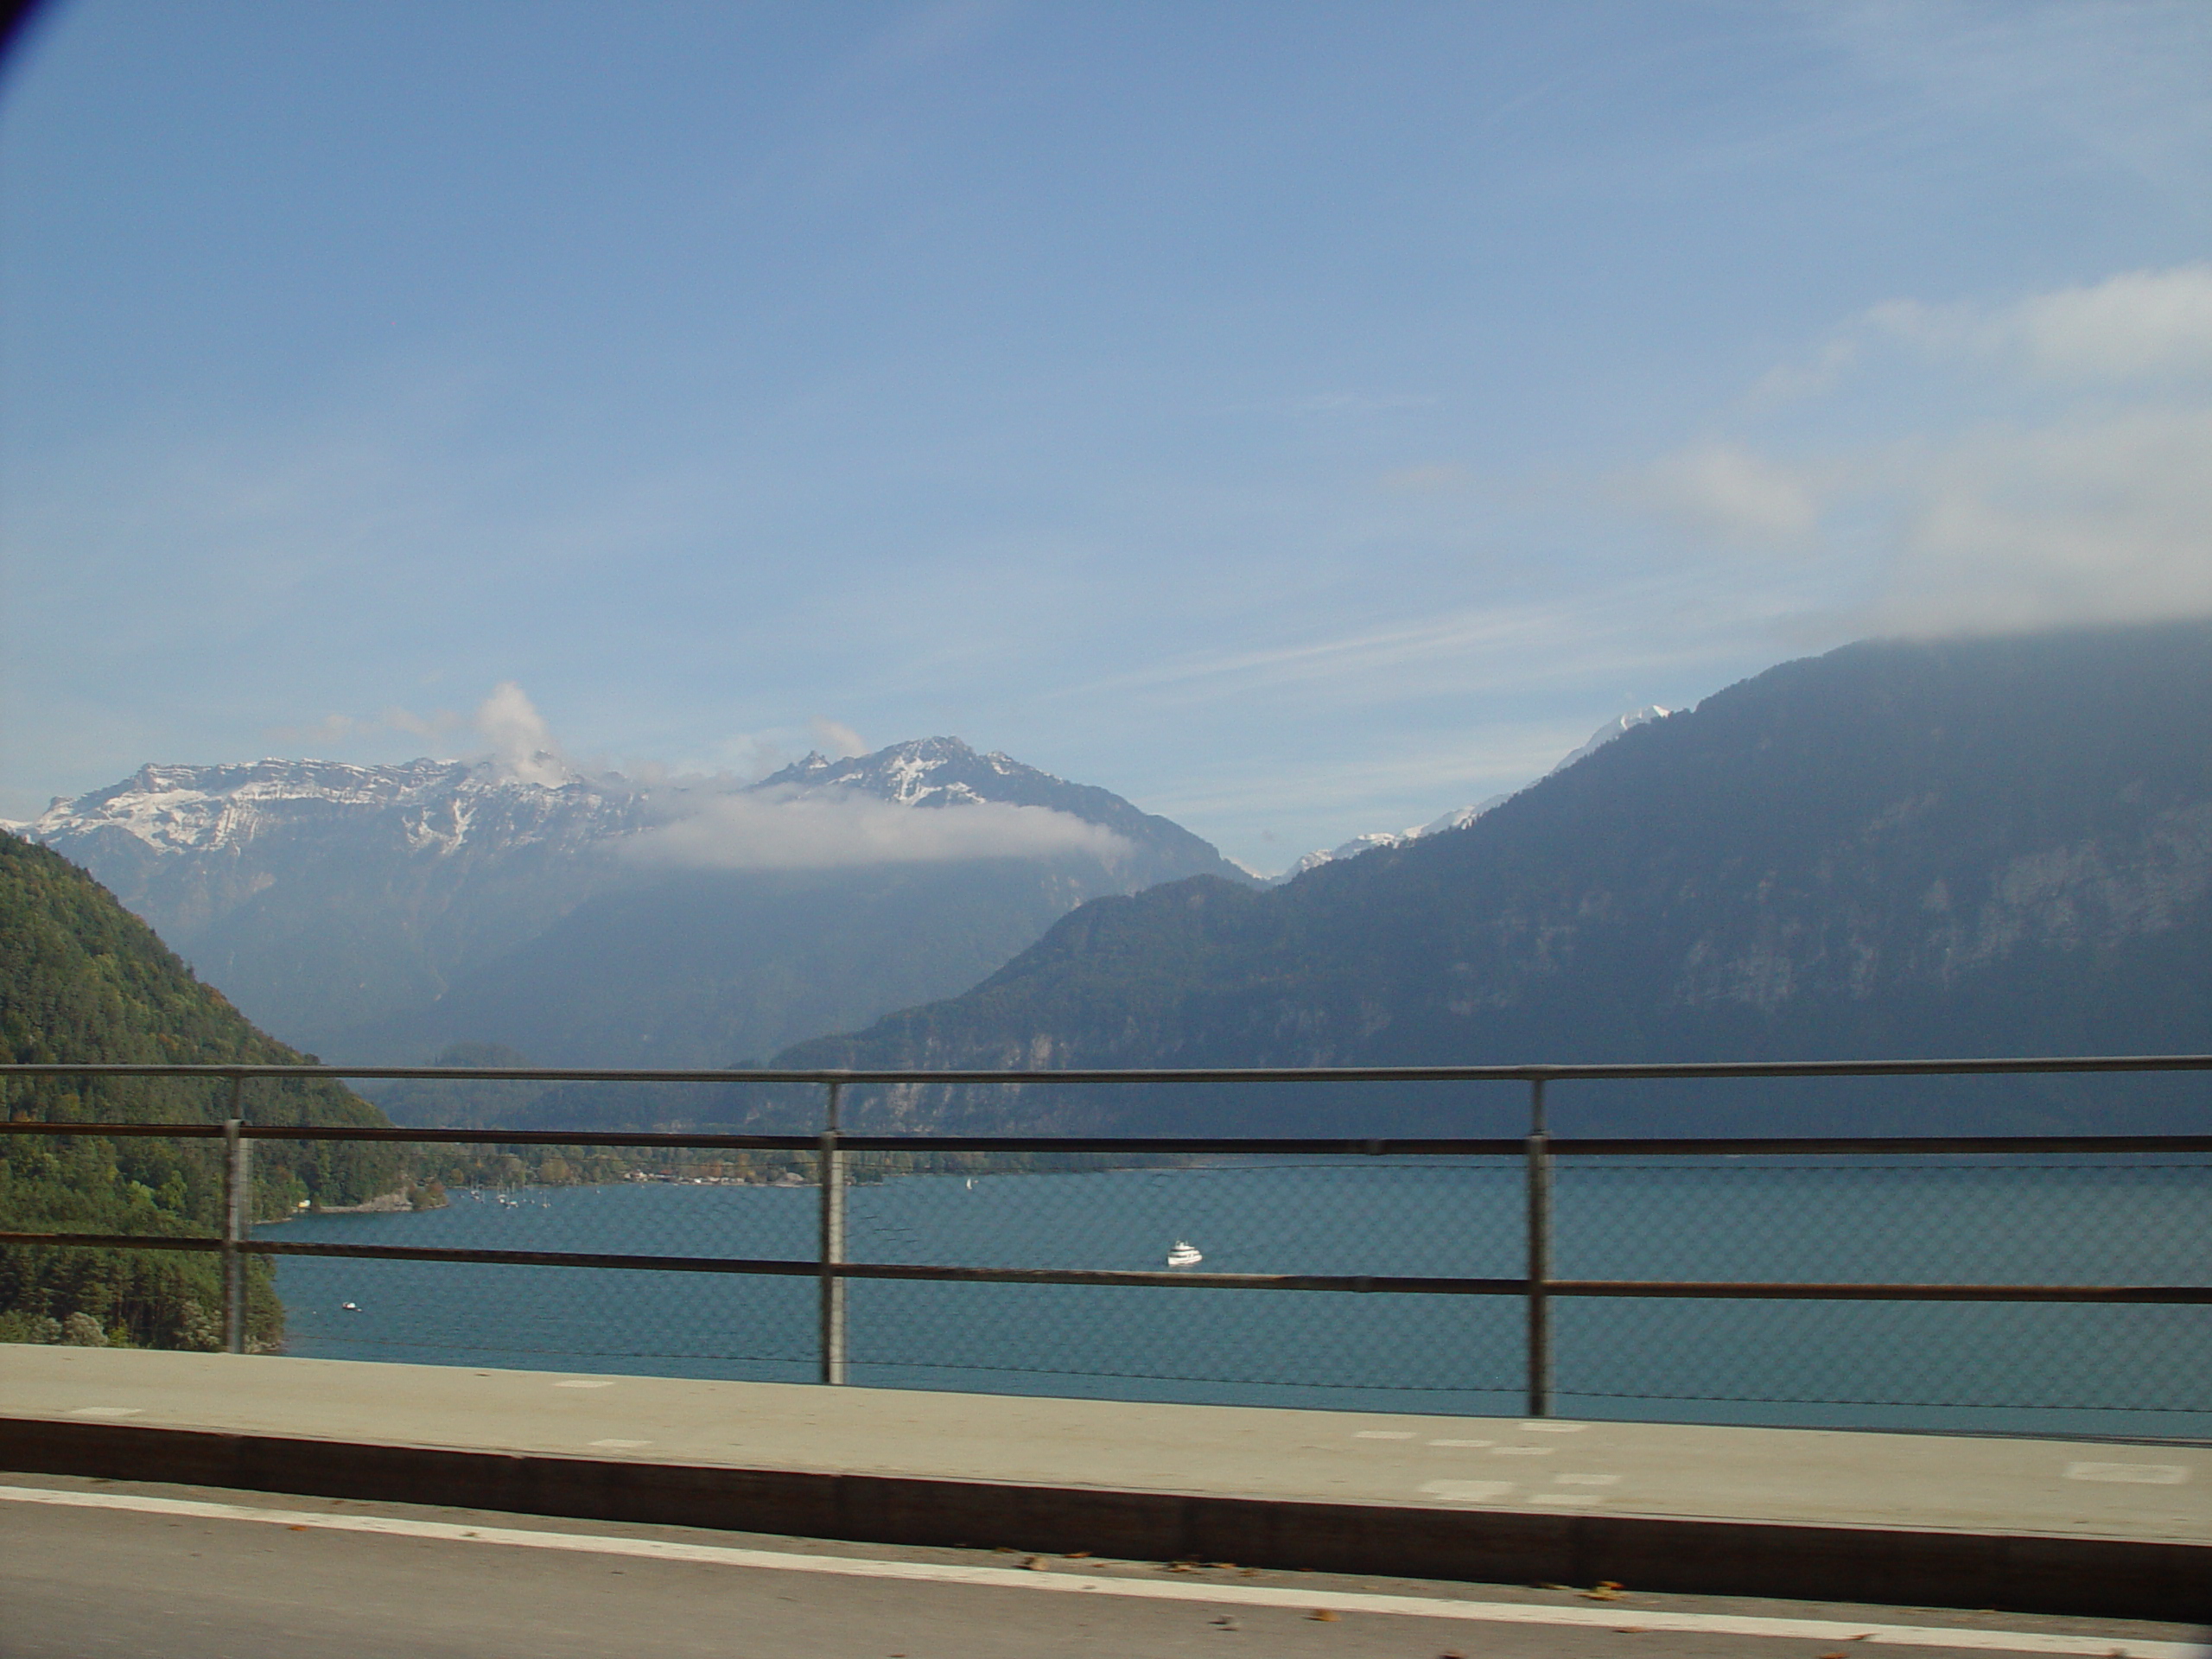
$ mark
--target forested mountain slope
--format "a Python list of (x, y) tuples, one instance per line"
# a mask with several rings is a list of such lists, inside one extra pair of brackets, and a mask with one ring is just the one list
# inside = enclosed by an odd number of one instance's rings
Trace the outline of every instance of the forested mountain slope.
[[(803, 1043), (778, 1058), (791, 1066), (953, 1067), (1319, 1065), (2010, 1054), (2212, 1050), (2212, 626), (2196, 623), (1939, 643), (1869, 642), (1785, 664), (1622, 737), (1459, 830), (1323, 866), (1277, 890), (1257, 892), (1203, 878), (1083, 906), (1000, 972), (963, 996), (893, 1014), (857, 1035)], [(1114, 1097), (1053, 1087), (1009, 1095), (938, 1090), (868, 1092), (878, 1122), (1153, 1126), (1158, 1096)], [(2093, 1108), (2079, 1090), (2024, 1085), (1978, 1096), (1981, 1120), (2077, 1121)], [(1319, 1098), (1217, 1095), (1209, 1122), (1335, 1123)], [(2202, 1099), (2202, 1083), (2127, 1096), (2156, 1118)], [(1921, 1093), (1891, 1089), (1873, 1116), (1898, 1117)], [(1403, 1098), (1381, 1115), (1392, 1122), (1436, 1122)]]
[[(85, 872), (54, 852), (0, 832), (0, 1055), (11, 1062), (296, 1063), (306, 1058), (258, 1032)], [(0, 1229), (204, 1236), (216, 1230), (220, 1206), (220, 1151), (214, 1142), (86, 1135), (0, 1137)], [(213, 1346), (219, 1289), (213, 1255), (0, 1247), (0, 1338), (53, 1339), (73, 1313), (86, 1316), (73, 1327), (145, 1345)], [(228, 1116), (228, 1085), (200, 1079), (8, 1078), (0, 1084), (10, 1120), (202, 1123)], [(252, 1161), (256, 1215), (275, 1217), (306, 1200), (354, 1203), (396, 1185), (399, 1165), (389, 1148), (262, 1142)], [(383, 1114), (334, 1083), (304, 1080), (251, 1084), (245, 1101), (249, 1119), (260, 1122), (383, 1124)], [(281, 1334), (281, 1319), (263, 1262), (254, 1279), (252, 1337), (264, 1345)]]

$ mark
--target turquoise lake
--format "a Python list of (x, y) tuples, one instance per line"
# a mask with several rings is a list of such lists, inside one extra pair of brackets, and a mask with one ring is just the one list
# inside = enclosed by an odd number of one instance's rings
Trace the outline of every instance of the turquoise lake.
[[(1686, 1300), (1555, 1299), (1555, 1412), (1572, 1417), (2159, 1437), (2212, 1435), (2212, 1306)], [(1561, 1160), (1555, 1184), (1554, 1276), (1592, 1279), (2212, 1285), (2212, 1162), (2203, 1160), (1745, 1159)], [(1522, 1302), (1517, 1297), (853, 1282), (849, 1289), (851, 1381), (875, 1386), (1490, 1415), (1522, 1410)], [(849, 1260), (1006, 1267), (1160, 1268), (1175, 1243), (1189, 1241), (1211, 1270), (1515, 1277), (1523, 1268), (1522, 1171), (1503, 1160), (1253, 1158), (1185, 1166), (894, 1178), (849, 1191)], [(813, 1279), (279, 1257), (293, 1355), (448, 1364), (803, 1382), (817, 1375), (817, 1289)], [(632, 1184), (454, 1193), (448, 1208), (412, 1214), (305, 1217), (259, 1230), (271, 1240), (810, 1260), (819, 1225), (817, 1188)]]

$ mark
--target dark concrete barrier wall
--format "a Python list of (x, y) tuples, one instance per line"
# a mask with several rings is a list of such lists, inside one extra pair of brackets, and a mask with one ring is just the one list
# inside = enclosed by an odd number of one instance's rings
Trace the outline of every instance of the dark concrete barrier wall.
[(17, 1471), (897, 1544), (993, 1547), (1143, 1560), (1189, 1560), (1484, 1583), (1620, 1583), (1639, 1590), (2192, 1621), (2212, 1620), (2212, 1547), (2191, 1544), (1621, 1516), (1450, 1510), (760, 1470), (367, 1444), (111, 1424), (0, 1418), (0, 1467)]

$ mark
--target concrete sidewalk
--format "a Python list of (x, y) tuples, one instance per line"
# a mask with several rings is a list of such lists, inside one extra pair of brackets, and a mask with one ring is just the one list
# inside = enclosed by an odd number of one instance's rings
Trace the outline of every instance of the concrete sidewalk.
[(1504, 1582), (1616, 1580), (1643, 1588), (2184, 1619), (2212, 1618), (2212, 1450), (2189, 1446), (1667, 1425), (1567, 1422), (1103, 1402), (14, 1345), (0, 1346), (0, 1467), (909, 1543), (970, 1544)]

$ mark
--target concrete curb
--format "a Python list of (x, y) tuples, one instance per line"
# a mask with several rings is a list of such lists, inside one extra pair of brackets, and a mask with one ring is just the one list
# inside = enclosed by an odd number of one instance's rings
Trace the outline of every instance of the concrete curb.
[(0, 1467), (15, 1471), (906, 1545), (991, 1546), (1139, 1560), (1234, 1561), (1241, 1565), (1484, 1583), (1623, 1583), (1637, 1590), (2168, 1620), (2212, 1621), (2212, 1546), (2165, 1541), (1613, 1515), (1434, 1508), (666, 1464), (26, 1418), (0, 1418)]

